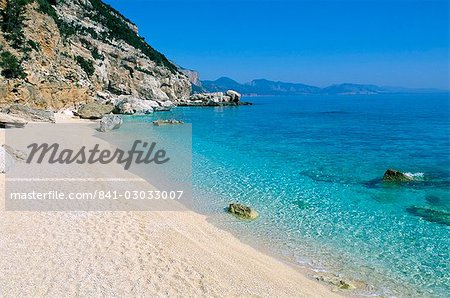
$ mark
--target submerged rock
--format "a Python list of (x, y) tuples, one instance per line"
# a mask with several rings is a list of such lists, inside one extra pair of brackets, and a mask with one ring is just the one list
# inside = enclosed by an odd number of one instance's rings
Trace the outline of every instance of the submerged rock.
[(152, 122), (154, 126), (171, 125), (184, 124), (184, 122), (180, 120), (176, 120), (173, 119), (169, 120), (160, 120), (154, 121)]
[(256, 219), (259, 215), (255, 210), (250, 207), (237, 203), (231, 203), (228, 208), (228, 212), (242, 219), (247, 219), (251, 220)]
[(99, 131), (104, 132), (105, 132), (120, 128), (123, 122), (121, 116), (117, 115), (104, 115), (100, 121), (100, 126)]
[(114, 110), (114, 106), (109, 104), (105, 105), (97, 103), (90, 103), (83, 106), (79, 109), (77, 113), (81, 118), (86, 119), (101, 119), (105, 114), (109, 114), (110, 113)]
[(450, 226), (450, 213), (443, 210), (432, 209), (430, 208), (425, 207), (411, 206), (406, 209), (408, 213), (418, 216), (427, 221), (441, 224), (445, 225)]
[(357, 286), (351, 284), (343, 280), (338, 277), (329, 275), (315, 275), (314, 278), (319, 281), (327, 283), (335, 286), (340, 289), (345, 290), (353, 290), (357, 288)]
[(390, 182), (406, 182), (411, 181), (414, 179), (412, 177), (401, 172), (397, 170), (392, 169), (388, 169), (385, 173), (383, 179), (383, 181)]
[(438, 205), (438, 206), (442, 204), (442, 200), (438, 197), (433, 195), (427, 195), (429, 196), (425, 196), (427, 197), (425, 198), (428, 203), (434, 205)]
[(10, 115), (16, 116), (29, 121), (42, 122), (46, 122), (55, 123), (55, 119), (54, 114), (52, 111), (48, 111), (40, 109), (32, 108), (31, 107), (19, 104), (12, 104), (12, 105), (5, 109), (4, 111)]
[(21, 127), (25, 126), (28, 122), (25, 120), (21, 118), (4, 113), (0, 113), (0, 126), (4, 127), (8, 126)]

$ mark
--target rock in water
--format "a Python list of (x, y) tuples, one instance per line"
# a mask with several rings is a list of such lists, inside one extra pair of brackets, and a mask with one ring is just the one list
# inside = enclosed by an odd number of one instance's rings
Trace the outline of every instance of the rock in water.
[(258, 213), (256, 211), (249, 207), (238, 203), (231, 203), (228, 208), (228, 212), (242, 219), (247, 219), (252, 220), (257, 218), (258, 217)]
[(179, 101), (178, 104), (180, 106), (230, 106), (247, 105), (251, 105), (251, 103), (243, 102), (240, 101), (241, 97), (241, 94), (233, 90), (229, 90), (224, 94), (223, 92), (203, 93), (196, 93), (190, 96), (188, 100)]
[(8, 114), (2, 113), (0, 113), (0, 126), (5, 126), (3, 127), (10, 126), (21, 127), (25, 126), (28, 122), (25, 120), (21, 118), (13, 116)]
[(405, 210), (411, 214), (418, 216), (427, 221), (441, 224), (445, 225), (450, 226), (450, 213), (442, 210), (438, 210), (424, 207), (412, 206), (413, 207), (409, 207)]
[(237, 103), (239, 102), (241, 98), (241, 94), (233, 90), (228, 90), (226, 93), (226, 95), (230, 97), (230, 101)]
[(383, 181), (390, 182), (406, 182), (411, 181), (414, 179), (412, 177), (405, 174), (397, 170), (392, 169), (388, 169), (385, 173), (383, 179)]
[(99, 131), (104, 132), (110, 131), (116, 129), (117, 129), (121, 126), (123, 122), (122, 118), (118, 115), (104, 115), (100, 121), (100, 126)]
[(114, 110), (114, 106), (112, 105), (104, 105), (96, 103), (90, 103), (83, 106), (78, 110), (78, 114), (81, 118), (86, 119), (101, 119), (105, 114), (109, 114), (110, 113)]
[(170, 125), (184, 124), (184, 122), (179, 120), (175, 120), (171, 119), (173, 120), (161, 120), (153, 121), (153, 125), (155, 126)]
[(432, 195), (428, 195), (426, 198), (426, 200), (429, 204), (434, 205), (438, 205), (438, 206), (442, 204), (442, 202), (440, 198), (436, 196)]
[(54, 114), (52, 111), (48, 111), (39, 109), (32, 108), (24, 105), (18, 104), (14, 104), (5, 109), (6, 110), (4, 111), (11, 115), (19, 117), (29, 121), (42, 122), (46, 122), (55, 123), (55, 119)]

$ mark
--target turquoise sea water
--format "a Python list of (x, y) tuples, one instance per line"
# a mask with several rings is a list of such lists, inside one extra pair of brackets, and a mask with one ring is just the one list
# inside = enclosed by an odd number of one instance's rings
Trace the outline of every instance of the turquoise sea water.
[[(246, 241), (260, 245), (299, 264), (316, 270), (333, 272), (345, 279), (361, 280), (369, 284), (367, 288), (359, 290), (360, 294), (380, 294), (389, 296), (442, 297), (450, 293), (450, 109), (448, 94), (404, 94), (399, 95), (331, 96), (267, 97), (247, 98), (254, 106), (214, 108), (181, 108), (144, 117), (134, 117), (128, 121), (150, 122), (156, 119), (180, 119), (193, 125), (193, 174), (196, 199), (195, 210), (208, 214), (214, 224), (231, 231)], [(260, 212), (260, 218), (253, 222), (238, 221), (224, 212), (224, 207), (231, 201), (238, 201), (252, 206)], [(382, 184), (381, 178), (388, 167), (414, 174), (417, 181), (402, 185)]]

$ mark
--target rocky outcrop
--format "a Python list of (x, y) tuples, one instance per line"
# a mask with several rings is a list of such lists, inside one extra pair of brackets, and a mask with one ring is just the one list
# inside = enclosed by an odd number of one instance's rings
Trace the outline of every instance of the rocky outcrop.
[(100, 119), (105, 115), (110, 113), (114, 111), (114, 106), (110, 104), (89, 103), (89, 104), (84, 105), (79, 109), (77, 113), (80, 118), (85, 119)]
[(106, 115), (105, 117), (104, 115), (100, 121), (100, 126), (99, 131), (101, 132), (105, 132), (117, 129), (121, 126), (123, 122), (122, 118), (118, 115)]
[(18, 117), (29, 121), (36, 122), (44, 122), (55, 123), (55, 118), (53, 112), (29, 107), (24, 105), (17, 104), (13, 104), (8, 107), (2, 110), (10, 115)]
[(184, 122), (183, 121), (171, 119), (172, 120), (160, 120), (154, 121), (151, 123), (155, 126), (171, 125), (184, 124)]
[(229, 90), (225, 93), (227, 94), (225, 95), (229, 97), (231, 102), (236, 102), (236, 103), (240, 102), (241, 96), (241, 94), (233, 90)]
[(114, 108), (115, 113), (132, 115), (133, 114), (150, 114), (154, 112), (153, 106), (160, 106), (157, 102), (149, 100), (144, 100), (137, 98), (126, 96), (116, 101), (115, 106), (115, 110)]
[(247, 206), (237, 203), (231, 203), (228, 208), (228, 212), (242, 219), (252, 220), (257, 218), (259, 216), (257, 212), (251, 208)]
[(385, 173), (383, 179), (383, 181), (388, 182), (405, 182), (412, 181), (413, 179), (411, 176), (401, 172), (397, 170), (392, 169), (388, 169)]
[(2, 113), (0, 113), (0, 127), (7, 127), (12, 126), (17, 127), (21, 127), (25, 126), (28, 122), (25, 120), (21, 118), (13, 116), (8, 114)]
[(251, 105), (251, 103), (245, 102), (240, 102), (241, 96), (238, 92), (231, 90), (226, 91), (228, 92), (222, 93), (224, 92), (204, 93), (197, 93), (190, 96), (188, 100), (184, 100), (177, 103), (177, 105), (182, 106), (226, 106), (247, 105)]
[(113, 104), (115, 108), (114, 112), (120, 114), (148, 114), (154, 111), (169, 111), (176, 106), (173, 102), (169, 100), (165, 101), (161, 101), (147, 100), (129, 95), (122, 95), (118, 96), (111, 94), (107, 92), (97, 92), (96, 102), (103, 104)]
[(194, 85), (200, 87), (202, 87), (202, 82), (201, 84), (199, 73), (196, 71), (187, 69), (180, 67), (178, 67), (179, 71), (187, 76), (190, 82)]
[(137, 27), (119, 13), (99, 0), (47, 1), (24, 1), (21, 18), (16, 25), (22, 28), (23, 35), (15, 43), (11, 39), (11, 34), (5, 30), (0, 35), (1, 52), (16, 57), (16, 72), (1, 68), (0, 71), (9, 71), (9, 77), (0, 76), (0, 107), (15, 103), (25, 104), (31, 107), (47, 109), (55, 111), (68, 107), (74, 108), (78, 105), (93, 102), (98, 91), (108, 91), (116, 95), (128, 95), (147, 100), (152, 100), (158, 102), (188, 100), (191, 88), (188, 78), (161, 54), (148, 45), (137, 33)]

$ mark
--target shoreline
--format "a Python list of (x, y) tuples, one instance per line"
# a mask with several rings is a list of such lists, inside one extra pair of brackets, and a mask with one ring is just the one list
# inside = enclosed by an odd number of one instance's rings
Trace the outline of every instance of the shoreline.
[[(330, 287), (312, 279), (296, 268), (243, 242), (230, 232), (218, 228), (208, 221), (208, 217), (193, 211), (122, 212), (7, 212), (0, 212), (1, 242), (5, 244), (2, 253), (2, 272), (0, 279), (4, 286), (2, 292), (7, 295), (66, 294), (103, 294), (122, 295), (131, 294), (178, 295), (238, 296), (243, 295), (313, 297), (339, 297), (342, 293), (334, 293)], [(92, 123), (92, 121), (75, 120), (64, 117), (56, 123)], [(4, 143), (4, 130), (0, 131), (0, 141)], [(1, 174), (0, 179), (3, 187), (5, 174)], [(88, 277), (96, 279), (89, 283)], [(69, 279), (71, 286), (65, 285)]]

